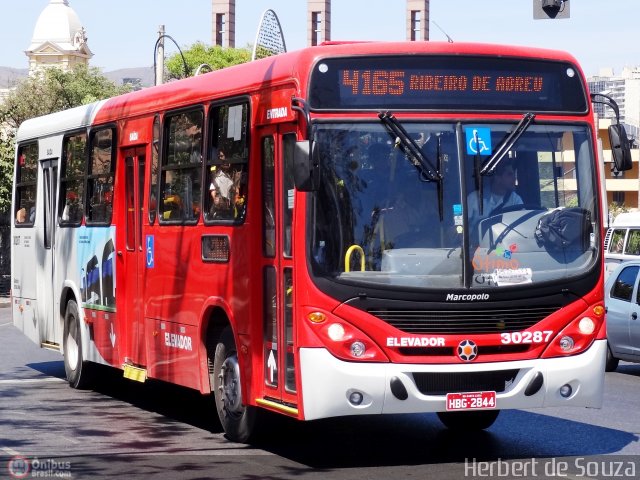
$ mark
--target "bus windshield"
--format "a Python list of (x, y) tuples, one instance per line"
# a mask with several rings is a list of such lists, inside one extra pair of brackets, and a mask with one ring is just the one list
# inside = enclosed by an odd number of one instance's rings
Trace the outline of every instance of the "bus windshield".
[(313, 194), (309, 220), (311, 265), (313, 274), (338, 281), (362, 285), (440, 289), (463, 288), (501, 288), (515, 285), (568, 280), (595, 265), (600, 234), (595, 226), (597, 193), (595, 184), (594, 153), (590, 145), (591, 132), (587, 125), (534, 122), (517, 138), (491, 172), (482, 172), (482, 167), (514, 129), (518, 121), (499, 123), (422, 123), (401, 120), (403, 128), (428, 160), (438, 170), (439, 178), (425, 174), (425, 169), (383, 123), (317, 123), (315, 134), (321, 167), (321, 187)]

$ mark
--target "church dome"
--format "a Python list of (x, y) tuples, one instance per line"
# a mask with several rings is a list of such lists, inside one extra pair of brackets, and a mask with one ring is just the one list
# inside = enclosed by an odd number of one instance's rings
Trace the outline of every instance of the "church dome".
[(51, 0), (49, 4), (42, 12), (37, 21), (29, 50), (36, 48), (46, 42), (51, 42), (57, 44), (61, 47), (71, 48), (75, 47), (74, 40), (76, 34), (82, 30), (82, 25), (79, 18), (73, 9), (69, 5), (68, 0)]

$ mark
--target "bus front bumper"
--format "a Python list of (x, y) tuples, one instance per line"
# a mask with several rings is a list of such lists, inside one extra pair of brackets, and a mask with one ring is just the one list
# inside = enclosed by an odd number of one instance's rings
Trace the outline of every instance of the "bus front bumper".
[[(422, 393), (414, 379), (424, 374), (439, 374), (452, 377), (456, 383), (456, 375), (477, 373), (484, 378), (502, 377), (505, 371), (516, 371), (514, 378), (504, 383), (504, 387), (496, 388), (496, 409), (523, 409), (553, 406), (572, 406), (601, 408), (604, 385), (604, 367), (606, 355), (606, 340), (597, 340), (589, 349), (581, 354), (568, 357), (507, 362), (456, 364), (408, 364), (347, 362), (338, 359), (322, 348), (301, 348), (300, 355), (304, 418), (309, 420), (349, 415), (416, 413), (446, 411), (446, 393)], [(572, 392), (566, 397), (560, 393), (562, 387), (567, 395), (567, 384)]]

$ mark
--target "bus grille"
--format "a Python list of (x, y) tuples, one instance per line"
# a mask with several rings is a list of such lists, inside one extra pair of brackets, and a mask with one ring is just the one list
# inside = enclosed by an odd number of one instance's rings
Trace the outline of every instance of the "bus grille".
[(417, 388), (423, 395), (443, 395), (447, 393), (453, 393), (487, 391), (504, 392), (514, 381), (519, 371), (518, 369), (483, 372), (445, 373), (442, 372), (436, 373), (427, 372), (413, 373), (414, 380)]
[(510, 309), (484, 309), (477, 305), (474, 310), (406, 310), (374, 309), (368, 310), (369, 313), (379, 318), (394, 327), (406, 333), (421, 334), (500, 333), (526, 330), (559, 309), (559, 306), (543, 307), (521, 307)]

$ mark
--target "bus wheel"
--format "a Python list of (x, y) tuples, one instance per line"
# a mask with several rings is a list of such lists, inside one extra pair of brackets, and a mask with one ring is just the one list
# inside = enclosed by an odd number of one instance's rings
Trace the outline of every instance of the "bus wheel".
[(244, 405), (242, 396), (239, 365), (236, 347), (231, 329), (227, 327), (222, 333), (215, 349), (214, 362), (213, 388), (216, 407), (221, 424), (227, 437), (233, 442), (246, 443), (252, 435), (254, 426), (256, 412), (254, 407)]
[(619, 363), (619, 359), (615, 358), (613, 355), (609, 344), (607, 342), (607, 351), (606, 360), (605, 371), (607, 372), (611, 372), (616, 370), (617, 368)]
[(479, 411), (453, 412), (438, 412), (437, 414), (441, 422), (447, 427), (452, 430), (465, 431), (482, 430), (491, 426), (497, 418), (501, 410), (481, 410)]
[(71, 387), (79, 389), (84, 388), (89, 384), (90, 378), (90, 366), (88, 362), (84, 361), (82, 346), (82, 339), (80, 331), (80, 321), (77, 304), (74, 300), (70, 300), (67, 305), (64, 321), (63, 341), (64, 361), (66, 376)]

